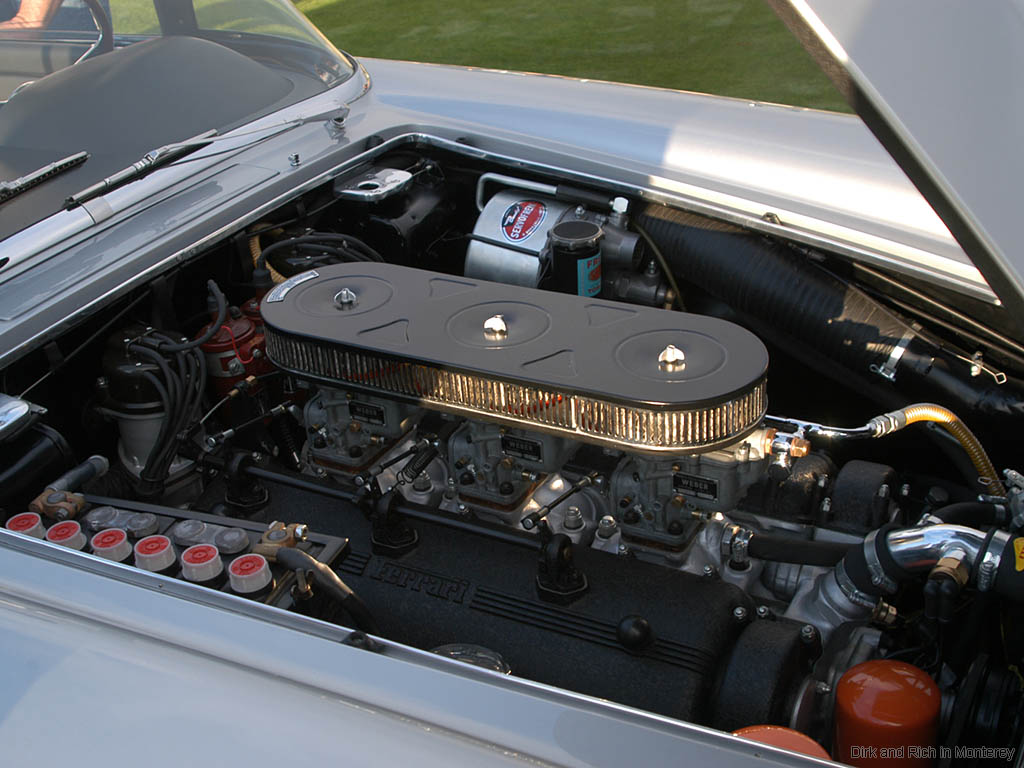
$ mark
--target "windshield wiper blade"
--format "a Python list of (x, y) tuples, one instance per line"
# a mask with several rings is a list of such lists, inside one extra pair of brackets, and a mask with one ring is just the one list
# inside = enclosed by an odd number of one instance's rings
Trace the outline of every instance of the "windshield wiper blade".
[(312, 115), (307, 115), (262, 127), (247, 133), (219, 135), (214, 129), (187, 140), (166, 145), (151, 151), (130, 166), (65, 199), (64, 210), (69, 210), (125, 184), (138, 179), (157, 169), (173, 163), (187, 154), (216, 142), (228, 142), (252, 134), (259, 134), (251, 143), (256, 143), (301, 125), (330, 118), (337, 118), (343, 121), (349, 112), (349, 106), (336, 105)]
[(69, 210), (127, 183), (138, 179), (159, 168), (167, 165), (194, 151), (212, 143), (214, 130), (195, 138), (181, 142), (164, 146), (146, 153), (142, 158), (131, 165), (67, 198), (64, 203), (64, 209)]
[(5, 202), (57, 175), (82, 164), (89, 158), (89, 152), (82, 151), (59, 160), (42, 167), (26, 175), (9, 182), (0, 182), (0, 204)]

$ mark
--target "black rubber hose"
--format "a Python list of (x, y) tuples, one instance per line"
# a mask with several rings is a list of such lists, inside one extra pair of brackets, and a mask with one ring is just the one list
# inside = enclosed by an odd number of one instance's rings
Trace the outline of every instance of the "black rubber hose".
[(157, 467), (170, 433), (172, 416), (170, 398), (166, 389), (157, 377), (148, 371), (142, 374), (154, 388), (157, 393), (163, 407), (164, 415), (156, 440), (139, 476), (144, 480), (158, 483), (166, 479), (155, 474)]
[(747, 552), (751, 557), (765, 560), (815, 566), (834, 566), (854, 547), (860, 546), (860, 543), (853, 544), (818, 540), (808, 540), (755, 532), (750, 539)]
[(18, 436), (18, 446), (27, 446), (19, 457), (0, 471), (0, 504), (14, 499), (32, 487), (41, 486), (52, 465), (60, 463), (65, 464), (71, 458), (72, 452), (66, 441), (56, 430), (41, 424), (31, 426), (32, 434)]
[(652, 205), (639, 217), (640, 223), (665, 252), (673, 271), (684, 280), (699, 287), (748, 316), (801, 343), (851, 371), (867, 374), (872, 366), (883, 367), (893, 350), (909, 331), (913, 337), (898, 365), (898, 376), (909, 374), (933, 391), (939, 399), (953, 399), (975, 412), (991, 417), (1024, 416), (1024, 399), (1010, 391), (972, 381), (952, 373), (958, 363), (948, 354), (910, 328), (906, 322), (865, 293), (841, 281), (836, 276), (783, 244), (678, 210)]
[(372, 260), (370, 258), (352, 249), (347, 251), (335, 246), (320, 244), (315, 245), (311, 244), (299, 244), (295, 249), (301, 253), (307, 253), (313, 256), (329, 256), (344, 262), (367, 262)]
[(965, 525), (977, 528), (1006, 524), (1008, 518), (1005, 508), (991, 503), (977, 502), (964, 502), (951, 504), (931, 512), (932, 515), (940, 519), (945, 523)]
[(307, 235), (280, 240), (263, 249), (256, 261), (255, 268), (261, 270), (265, 270), (269, 256), (278, 251), (290, 249), (304, 245), (318, 245), (322, 246), (328, 243), (343, 243), (353, 251), (358, 253), (373, 261), (383, 261), (383, 257), (376, 251), (357, 238), (351, 236), (332, 233), (316, 233)]
[(1008, 540), (1001, 556), (994, 587), (997, 593), (1009, 599), (1020, 602), (1024, 600), (1024, 537), (1016, 536)]
[(371, 634), (379, 634), (379, 629), (368, 608), (356, 594), (328, 565), (317, 560), (307, 553), (290, 547), (281, 547), (276, 554), (276, 562), (293, 571), (303, 570), (311, 573), (316, 584), (328, 595), (342, 606), (350, 615), (358, 628)]
[(214, 280), (208, 280), (207, 288), (215, 300), (217, 307), (217, 315), (215, 320), (199, 338), (184, 342), (171, 344), (160, 343), (157, 348), (164, 354), (182, 351), (198, 347), (210, 340), (220, 329), (224, 322), (227, 315), (227, 302), (226, 298)]
[(46, 487), (58, 491), (76, 491), (89, 480), (106, 473), (109, 469), (109, 461), (101, 455), (93, 455), (80, 464), (67, 471)]

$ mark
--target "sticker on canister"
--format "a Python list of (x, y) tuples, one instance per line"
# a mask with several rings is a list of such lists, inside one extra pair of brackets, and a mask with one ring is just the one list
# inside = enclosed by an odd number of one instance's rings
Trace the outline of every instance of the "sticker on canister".
[(578, 295), (590, 297), (598, 296), (602, 287), (601, 278), (601, 254), (599, 252), (588, 258), (577, 261), (577, 277)]
[(501, 218), (501, 229), (503, 237), (510, 242), (519, 242), (527, 239), (539, 228), (546, 218), (547, 214), (547, 208), (544, 203), (534, 200), (521, 200), (507, 207)]
[(1014, 538), (1015, 567), (1018, 572), (1024, 571), (1024, 538), (1020, 537)]

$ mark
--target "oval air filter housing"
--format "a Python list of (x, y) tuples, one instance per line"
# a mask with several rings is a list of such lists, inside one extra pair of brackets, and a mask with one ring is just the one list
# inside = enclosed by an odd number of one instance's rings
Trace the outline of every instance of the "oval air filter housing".
[(268, 356), (282, 369), (330, 383), (390, 394), (434, 409), (572, 437), (578, 440), (645, 453), (687, 453), (706, 450), (738, 440), (759, 424), (766, 410), (765, 375), (769, 355), (758, 337), (734, 324), (719, 319), (530, 289), (379, 263), (333, 265), (297, 275), (275, 287), (262, 301)]

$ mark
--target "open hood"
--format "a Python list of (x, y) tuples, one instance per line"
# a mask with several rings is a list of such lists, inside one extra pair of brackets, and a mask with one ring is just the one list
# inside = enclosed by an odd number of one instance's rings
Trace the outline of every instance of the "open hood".
[(1024, 131), (1024, 47), (1024, 3), (1018, 0), (1002, 3), (965, 3), (950, 0), (768, 0), (828, 74), (868, 126), (927, 199), (1019, 324), (1024, 320), (1024, 254), (1020, 247), (1020, 211), (1018, 190), (1024, 175), (1024, 159), (1020, 138)]

